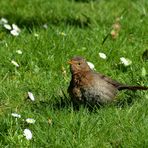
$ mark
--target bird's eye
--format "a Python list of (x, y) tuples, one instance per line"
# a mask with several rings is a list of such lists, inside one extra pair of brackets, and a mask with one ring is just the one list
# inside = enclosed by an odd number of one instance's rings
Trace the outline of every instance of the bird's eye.
[(78, 65), (81, 65), (81, 63), (78, 63)]

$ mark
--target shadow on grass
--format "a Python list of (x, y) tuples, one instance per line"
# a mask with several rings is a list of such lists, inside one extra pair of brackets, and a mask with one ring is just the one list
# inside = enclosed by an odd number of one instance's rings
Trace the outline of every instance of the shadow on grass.
[[(141, 97), (136, 93), (134, 93), (129, 91), (125, 93), (123, 94), (125, 94), (123, 99), (123, 97), (118, 99), (115, 104), (115, 106), (122, 108), (129, 106), (132, 106), (135, 102), (136, 101), (138, 100), (136, 99)], [(136, 92), (135, 90), (134, 92)]]
[(15, 23), (20, 27), (22, 28), (25, 27), (28, 29), (32, 29), (34, 27), (42, 27), (44, 24), (51, 25), (49, 24), (57, 26), (62, 24), (67, 25), (68, 25), (81, 28), (85, 28), (90, 27), (91, 21), (91, 19), (84, 14), (82, 14), (79, 16), (67, 16), (63, 18), (62, 17), (54, 16), (47, 16), (43, 17), (39, 16), (27, 16), (29, 17), (22, 16), (18, 14), (11, 14), (7, 13), (9, 14), (0, 15), (0, 18), (3, 17), (8, 19), (10, 23)]
[(72, 110), (77, 111), (78, 111), (82, 108), (86, 109), (90, 112), (94, 112), (93, 113), (97, 112), (97, 110), (101, 108), (112, 107), (122, 108), (126, 107), (131, 106), (134, 104), (137, 99), (135, 98), (139, 98), (136, 93), (134, 96), (132, 92), (132, 96), (131, 93), (126, 94), (123, 100), (123, 96), (121, 99), (117, 100), (116, 101), (109, 104), (100, 104), (93, 106), (92, 106), (88, 104), (76, 104), (72, 102), (70, 98), (65, 95), (61, 96), (52, 96), (53, 99), (45, 101), (41, 101), (37, 102), (32, 106), (34, 106), (33, 109), (38, 110), (44, 110), (46, 108), (51, 108), (52, 110), (56, 110), (67, 109), (72, 108)]

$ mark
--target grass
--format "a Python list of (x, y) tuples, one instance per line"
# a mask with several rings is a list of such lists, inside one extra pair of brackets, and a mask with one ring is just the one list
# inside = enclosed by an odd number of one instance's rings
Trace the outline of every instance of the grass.
[[(17, 37), (12, 36), (7, 30), (0, 26), (0, 117), (0, 143), (1, 147), (148, 147), (148, 112), (147, 108), (148, 102), (148, 95), (146, 91), (128, 92), (119, 93), (119, 98), (124, 105), (111, 105), (90, 111), (85, 107), (81, 106), (79, 111), (74, 110), (69, 100), (67, 90), (70, 78), (69, 66), (66, 61), (75, 55), (80, 55), (94, 63), (96, 70), (113, 78), (123, 83), (144, 85), (148, 85), (148, 77), (141, 74), (143, 66), (147, 71), (148, 65), (147, 60), (142, 59), (142, 55), (147, 48), (148, 44), (148, 27), (148, 4), (147, 0), (124, 1), (116, 0), (112, 1), (102, 0), (87, 1), (62, 0), (58, 1), (38, 0), (25, 1), (13, 0), (2, 0), (0, 3), (0, 17), (7, 18), (10, 24), (15, 23), (21, 28), (21, 34)], [(103, 44), (102, 43), (106, 35), (109, 34), (117, 17), (120, 17), (121, 30), (117, 39), (113, 39), (109, 36)], [(132, 60), (132, 65), (126, 68), (120, 65), (120, 57), (125, 57)], [(33, 139), (28, 142), (23, 135), (23, 129), (28, 128), (33, 132)], [(34, 103), (27, 98), (27, 92), (31, 91), (35, 97)], [(34, 118), (37, 122), (32, 125), (25, 122), (25, 118)], [(108, 56), (107, 60), (99, 59), (98, 52), (103, 52)], [(10, 115), (14, 112), (20, 114), (22, 118), (16, 119)], [(17, 68), (10, 62), (14, 60), (21, 66)], [(22, 50), (22, 56), (16, 53), (17, 50)], [(47, 29), (42, 26), (45, 24), (49, 25)], [(51, 124), (48, 120), (52, 120)]]

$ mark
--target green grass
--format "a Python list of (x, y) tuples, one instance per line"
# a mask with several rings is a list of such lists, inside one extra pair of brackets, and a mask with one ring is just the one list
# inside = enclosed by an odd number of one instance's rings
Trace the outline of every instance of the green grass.
[[(142, 77), (142, 66), (148, 71), (148, 62), (142, 58), (143, 52), (147, 49), (148, 43), (148, 0), (133, 0), (129, 1), (125, 0), (121, 1), (117, 0), (112, 1), (106, 0), (81, 1), (77, 2), (73, 0), (26, 0), (22, 1), (16, 0), (0, 0), (0, 17), (7, 18), (10, 24), (15, 23), (21, 28), (21, 34), (17, 37), (12, 36), (7, 30), (0, 26), (0, 117), (0, 147), (90, 147), (148, 147), (148, 138), (148, 93), (140, 91), (119, 93), (119, 98), (124, 105), (111, 105), (90, 111), (85, 107), (81, 106), (79, 111), (74, 110), (69, 100), (67, 90), (70, 79), (69, 65), (66, 62), (75, 55), (80, 55), (84, 57), (95, 65), (96, 70), (113, 78), (123, 83), (131, 84), (148, 85), (148, 76)], [(117, 17), (120, 17), (121, 30), (117, 39), (112, 39), (110, 35), (102, 46), (105, 35), (109, 34)], [(132, 60), (132, 65), (126, 68), (120, 65), (120, 57), (125, 57)], [(33, 132), (33, 139), (28, 142), (23, 135), (23, 129), (28, 128)], [(27, 92), (31, 91), (35, 97), (34, 103), (27, 98)], [(31, 125), (25, 122), (25, 118), (34, 118), (37, 122)], [(99, 59), (98, 52), (103, 52), (108, 56), (107, 60)], [(22, 118), (16, 119), (10, 115), (14, 112), (21, 114)], [(21, 66), (17, 68), (10, 62), (14, 60)], [(17, 54), (16, 50), (22, 50), (22, 55)], [(48, 25), (47, 29), (43, 28), (44, 23)], [(51, 124), (47, 123), (49, 119), (53, 120)], [(62, 33), (66, 33), (65, 37)], [(38, 37), (34, 36), (38, 33)]]

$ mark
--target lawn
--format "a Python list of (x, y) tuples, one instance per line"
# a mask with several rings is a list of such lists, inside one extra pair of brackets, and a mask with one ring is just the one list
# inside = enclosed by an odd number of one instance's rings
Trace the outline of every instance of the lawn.
[[(111, 0), (42, 0), (0, 0), (0, 19), (3, 18), (7, 19), (9, 25), (16, 24), (20, 29), (18, 36), (13, 35), (10, 31), (4, 27), (4, 24), (0, 24), (0, 120), (0, 147), (11, 147), (31, 147), (35, 148), (46, 147), (75, 147), (90, 148), (99, 147), (103, 148), (114, 147), (148, 147), (148, 95), (147, 91), (139, 91), (133, 92), (127, 91), (119, 92), (117, 99), (119, 99), (118, 103), (105, 106), (91, 110), (84, 106), (80, 106), (79, 110), (75, 110), (70, 101), (67, 91), (71, 77), (67, 60), (78, 54), (94, 64), (97, 71), (126, 84), (148, 86), (148, 58), (146, 53), (148, 48), (148, 0)], [(25, 129), (29, 129), (32, 133), (32, 139), (27, 140), (23, 133)], [(128, 66), (124, 66), (120, 60), (122, 56), (133, 62)], [(34, 124), (27, 123), (26, 118), (31, 118), (35, 120)], [(35, 100), (33, 101), (27, 96), (30, 91), (34, 96)], [(99, 52), (106, 54), (107, 58), (103, 59), (99, 56)], [(21, 118), (13, 117), (12, 112), (21, 115)], [(114, 28), (116, 24), (120, 28)]]

